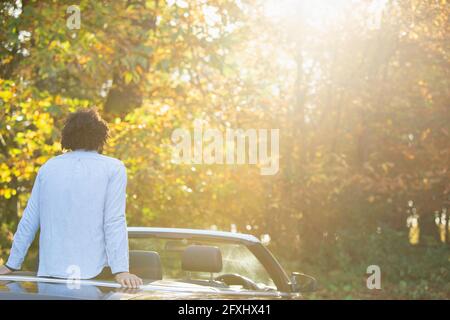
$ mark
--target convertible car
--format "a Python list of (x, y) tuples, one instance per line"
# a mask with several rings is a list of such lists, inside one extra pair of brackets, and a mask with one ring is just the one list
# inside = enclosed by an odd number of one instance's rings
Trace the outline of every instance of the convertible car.
[(108, 280), (78, 280), (37, 277), (35, 273), (19, 271), (0, 276), (0, 299), (60, 299), (91, 299), (95, 300), (122, 299), (142, 299), (146, 300), (165, 299), (302, 299), (302, 293), (313, 291), (316, 285), (315, 279), (302, 273), (293, 273), (289, 276), (275, 258), (257, 238), (251, 235), (236, 233), (206, 230), (163, 228), (129, 227), (130, 271), (143, 278), (144, 284), (138, 289), (124, 289), (112, 279)]

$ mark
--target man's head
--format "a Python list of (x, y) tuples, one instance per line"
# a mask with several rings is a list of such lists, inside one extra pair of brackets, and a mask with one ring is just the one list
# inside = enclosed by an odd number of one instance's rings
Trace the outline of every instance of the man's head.
[(65, 125), (62, 131), (62, 138), (61, 143), (63, 149), (74, 150), (82, 149), (85, 150), (89, 150), (102, 151), (104, 145), (108, 137), (109, 129), (107, 123), (103, 120), (95, 109), (83, 109), (70, 114), (65, 123)]

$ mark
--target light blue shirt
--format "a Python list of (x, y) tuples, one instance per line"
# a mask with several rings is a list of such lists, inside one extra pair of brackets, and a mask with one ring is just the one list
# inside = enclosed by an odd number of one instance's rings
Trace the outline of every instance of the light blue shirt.
[(11, 268), (20, 269), (29, 247), (34, 239), (36, 233), (40, 228), (39, 251), (39, 263), (38, 276), (88, 279), (96, 276), (108, 265), (113, 273), (129, 271), (128, 239), (125, 212), (127, 175), (125, 167), (121, 161), (91, 151), (75, 150), (50, 159), (39, 170), (28, 202), (15, 234), (11, 251), (7, 264)]

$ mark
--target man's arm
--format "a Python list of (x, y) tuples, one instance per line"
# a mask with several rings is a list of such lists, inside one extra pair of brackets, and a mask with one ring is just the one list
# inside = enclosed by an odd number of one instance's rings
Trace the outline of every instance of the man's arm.
[(104, 230), (108, 263), (111, 269), (112, 273), (127, 272), (129, 271), (128, 253), (128, 238), (125, 214), (126, 196), (126, 189), (127, 179), (125, 166), (121, 165), (116, 167), (109, 181), (107, 189), (104, 217)]
[(6, 265), (7, 268), (13, 271), (16, 270), (20, 270), (25, 257), (30, 246), (34, 239), (36, 233), (39, 228), (40, 222), (39, 201), (40, 181), (39, 171), (36, 179), (28, 202), (18, 226), (17, 230), (14, 236), (13, 243), (10, 255)]
[(104, 215), (104, 228), (106, 247), (108, 262), (112, 272), (115, 276), (117, 281), (124, 286), (133, 287), (137, 287), (142, 284), (142, 280), (135, 276), (128, 273), (129, 269), (128, 237), (125, 214), (126, 198), (126, 189), (127, 179), (126, 170), (123, 165), (119, 165), (115, 169), (108, 184)]

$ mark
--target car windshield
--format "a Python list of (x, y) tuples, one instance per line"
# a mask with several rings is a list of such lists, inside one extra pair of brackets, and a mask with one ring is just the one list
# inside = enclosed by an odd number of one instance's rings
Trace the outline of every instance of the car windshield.
[(207, 240), (203, 240), (152, 238), (130, 238), (130, 250), (136, 250), (155, 251), (160, 255), (163, 272), (163, 279), (184, 280), (182, 279), (210, 280), (211, 273), (201, 272), (187, 272), (181, 269), (181, 259), (183, 251), (190, 245), (205, 245), (218, 247), (221, 251), (222, 257), (223, 268), (220, 274), (213, 274), (216, 276), (223, 274), (237, 274), (245, 277), (253, 281), (259, 285), (262, 290), (273, 289), (277, 288), (271, 278), (262, 264), (246, 246), (242, 244)]

